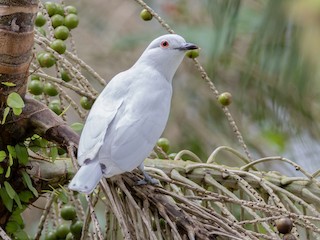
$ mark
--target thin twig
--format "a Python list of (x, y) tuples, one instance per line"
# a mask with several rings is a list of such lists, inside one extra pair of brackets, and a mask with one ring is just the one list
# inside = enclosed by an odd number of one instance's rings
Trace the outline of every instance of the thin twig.
[(111, 209), (112, 207), (113, 212), (117, 218), (119, 222), (124, 239), (128, 239), (127, 240), (131, 239), (130, 232), (128, 227), (124, 219), (124, 216), (122, 215), (117, 207), (117, 205), (114, 200), (114, 198), (112, 194), (109, 186), (106, 180), (104, 179), (103, 178), (100, 182), (100, 184), (101, 188), (106, 196), (107, 196), (110, 203)]
[(42, 231), (44, 227), (44, 224), (46, 221), (51, 208), (53, 202), (56, 194), (52, 193), (51, 194), (48, 198), (46, 203), (45, 208), (39, 222), (38, 229), (36, 234), (34, 238), (36, 240), (40, 239)]

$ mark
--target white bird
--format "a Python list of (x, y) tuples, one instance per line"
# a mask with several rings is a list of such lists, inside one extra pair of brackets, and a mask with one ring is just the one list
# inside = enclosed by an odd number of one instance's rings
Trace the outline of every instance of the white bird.
[(88, 194), (92, 192), (103, 176), (108, 178), (118, 174), (131, 171), (138, 167), (146, 178), (138, 183), (157, 183), (144, 170), (143, 161), (150, 153), (164, 130), (169, 116), (172, 93), (172, 79), (187, 50), (199, 48), (195, 45), (187, 42), (181, 36), (174, 34), (168, 34), (159, 37), (152, 41), (134, 65), (129, 69), (116, 75), (108, 84), (98, 97), (92, 107), (85, 124), (81, 135), (78, 150), (78, 160), (80, 168), (69, 185), (69, 189)]

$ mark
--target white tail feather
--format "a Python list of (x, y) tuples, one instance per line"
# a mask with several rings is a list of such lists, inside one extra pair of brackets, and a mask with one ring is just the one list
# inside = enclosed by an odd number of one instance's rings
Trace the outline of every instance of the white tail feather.
[(69, 189), (80, 192), (84, 193), (89, 194), (92, 192), (99, 182), (102, 177), (102, 172), (101, 167), (99, 161), (92, 161), (87, 164), (83, 165), (82, 165), (78, 171), (69, 184)]

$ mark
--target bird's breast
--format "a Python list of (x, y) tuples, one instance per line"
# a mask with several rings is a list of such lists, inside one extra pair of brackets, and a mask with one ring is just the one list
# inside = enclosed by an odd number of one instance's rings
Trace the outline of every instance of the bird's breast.
[(143, 115), (150, 115), (148, 116), (154, 115), (156, 118), (160, 115), (168, 115), (170, 108), (172, 93), (171, 88), (167, 88), (161, 87), (163, 88), (157, 88), (140, 89), (131, 94), (126, 100), (127, 109), (129, 114), (133, 114), (139, 117), (143, 117)]

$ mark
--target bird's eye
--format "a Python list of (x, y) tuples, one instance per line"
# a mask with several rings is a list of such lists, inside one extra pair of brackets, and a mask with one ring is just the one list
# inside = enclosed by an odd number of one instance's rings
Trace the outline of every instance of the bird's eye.
[(168, 48), (169, 46), (169, 42), (165, 40), (163, 41), (162, 41), (160, 45), (162, 49), (163, 48)]

